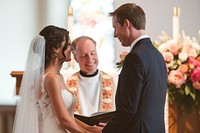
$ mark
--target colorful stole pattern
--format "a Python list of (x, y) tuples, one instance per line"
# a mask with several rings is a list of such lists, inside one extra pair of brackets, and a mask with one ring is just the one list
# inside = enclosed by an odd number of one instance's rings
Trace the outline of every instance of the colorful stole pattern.
[[(109, 111), (113, 111), (114, 109), (114, 84), (113, 77), (109, 75), (104, 72), (100, 71), (100, 86), (101, 90), (100, 94), (99, 109), (98, 111), (100, 112)], [(71, 77), (67, 79), (67, 87), (71, 93), (72, 92), (76, 97), (77, 95), (77, 101), (75, 107), (75, 112), (73, 113), (80, 114), (81, 114), (80, 99), (78, 91), (79, 89), (79, 72), (74, 73)]]

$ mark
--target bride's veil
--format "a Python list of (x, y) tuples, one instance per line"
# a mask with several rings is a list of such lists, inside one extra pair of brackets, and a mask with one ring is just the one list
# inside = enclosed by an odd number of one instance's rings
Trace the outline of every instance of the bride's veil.
[(23, 77), (20, 89), (20, 98), (18, 104), (17, 102), (17, 107), (16, 111), (14, 124), (13, 129), (13, 133), (39, 133), (40, 121), (42, 120), (42, 116), (40, 116), (40, 109), (38, 104), (38, 100), (40, 97), (41, 79), (44, 74), (45, 60), (45, 40), (43, 36), (38, 35), (34, 38), (33, 39), (30, 46), (28, 55), (27, 62), (24, 73), (23, 72)]

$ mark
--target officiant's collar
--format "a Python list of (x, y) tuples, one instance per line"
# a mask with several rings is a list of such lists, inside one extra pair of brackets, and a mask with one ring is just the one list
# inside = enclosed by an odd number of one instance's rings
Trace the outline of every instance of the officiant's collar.
[(80, 75), (84, 77), (93, 77), (97, 75), (98, 73), (98, 68), (93, 74), (89, 74), (89, 75), (80, 70)]

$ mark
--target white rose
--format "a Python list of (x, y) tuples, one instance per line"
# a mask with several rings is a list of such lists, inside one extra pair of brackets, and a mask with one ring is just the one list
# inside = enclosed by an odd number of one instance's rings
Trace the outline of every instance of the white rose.
[(188, 54), (184, 52), (180, 52), (182, 53), (179, 53), (178, 58), (183, 62), (187, 60), (188, 56)]
[(162, 53), (167, 51), (168, 49), (166, 43), (161, 44), (158, 48), (158, 50)]

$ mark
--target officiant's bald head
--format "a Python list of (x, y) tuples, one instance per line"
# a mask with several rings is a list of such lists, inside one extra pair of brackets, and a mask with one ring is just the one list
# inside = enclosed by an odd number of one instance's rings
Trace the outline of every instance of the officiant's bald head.
[(97, 54), (96, 45), (96, 41), (90, 37), (88, 36), (81, 36), (72, 41), (72, 50), (74, 57), (76, 61), (79, 65), (80, 68), (82, 72), (88, 75), (93, 74), (97, 71), (97, 67), (99, 63), (99, 62)]

